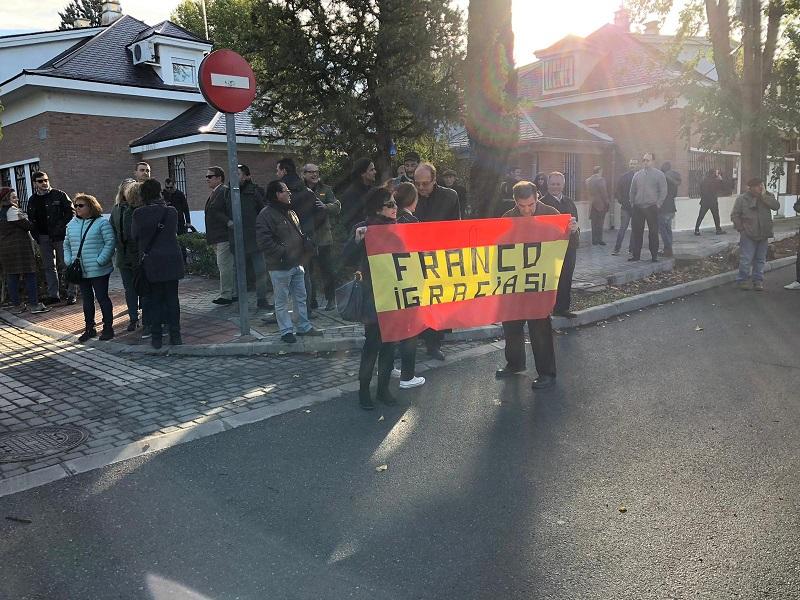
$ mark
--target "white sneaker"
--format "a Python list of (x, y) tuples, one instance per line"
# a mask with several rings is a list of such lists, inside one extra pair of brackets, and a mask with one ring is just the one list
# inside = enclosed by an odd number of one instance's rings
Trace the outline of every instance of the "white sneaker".
[(425, 381), (426, 381), (424, 377), (416, 376), (409, 380), (401, 380), (399, 385), (400, 389), (406, 389), (418, 387), (424, 385)]
[(401, 376), (401, 370), (396, 368), (393, 368), (391, 373), (391, 377), (394, 378), (400, 378)]
[(791, 290), (800, 290), (800, 281), (795, 281), (791, 283), (784, 286), (784, 289)]

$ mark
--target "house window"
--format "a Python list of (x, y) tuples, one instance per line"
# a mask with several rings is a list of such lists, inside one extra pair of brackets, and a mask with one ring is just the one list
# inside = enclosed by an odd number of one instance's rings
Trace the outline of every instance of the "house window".
[(183, 155), (168, 156), (168, 173), (170, 178), (176, 183), (176, 187), (186, 195), (186, 177), (185, 156)]
[(0, 187), (12, 187), (11, 177), (11, 173), (12, 169), (8, 168), (3, 168), (5, 169), (0, 169)]
[(14, 174), (16, 186), (17, 197), (21, 199), (28, 199), (28, 183), (25, 170), (25, 165), (18, 165), (14, 167)]
[(568, 56), (548, 60), (544, 63), (544, 91), (562, 88), (574, 86), (574, 56)]
[(172, 62), (173, 82), (176, 85), (195, 86), (195, 69), (193, 61), (181, 60), (175, 60)]
[(581, 172), (581, 164), (580, 155), (575, 153), (566, 153), (564, 156), (564, 168), (563, 172), (565, 179), (565, 185), (563, 195), (572, 199), (579, 202), (581, 194), (580, 178)]

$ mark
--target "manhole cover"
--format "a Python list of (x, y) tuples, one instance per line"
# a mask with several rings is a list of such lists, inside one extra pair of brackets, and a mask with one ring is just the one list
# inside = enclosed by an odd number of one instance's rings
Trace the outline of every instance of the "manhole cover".
[(66, 451), (83, 443), (89, 436), (88, 432), (82, 428), (71, 426), (46, 426), (15, 432), (0, 434), (0, 462), (5, 463), (26, 461), (39, 459)]

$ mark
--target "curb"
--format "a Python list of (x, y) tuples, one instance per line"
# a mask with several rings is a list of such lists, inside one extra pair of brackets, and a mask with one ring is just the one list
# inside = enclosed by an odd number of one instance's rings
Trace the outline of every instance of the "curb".
[[(358, 390), (358, 381), (352, 381), (339, 386), (284, 401), (278, 404), (257, 408), (220, 419), (207, 421), (175, 432), (150, 436), (125, 445), (63, 462), (27, 473), (0, 480), (0, 497), (11, 495), (106, 466), (167, 449), (188, 442), (210, 436), (243, 426), (255, 423), (297, 410), (305, 409)], [(421, 373), (432, 369), (492, 353), (504, 347), (502, 343), (492, 342), (454, 354), (444, 363), (433, 361), (418, 362), (416, 371)]]
[[(158, 350), (146, 345), (130, 345), (92, 340), (83, 345), (116, 354), (125, 355), (201, 356), (245, 356), (347, 351), (360, 349), (363, 344), (363, 336), (354, 337), (299, 339), (297, 343), (290, 345), (280, 342), (240, 342), (221, 344), (166, 346)], [(734, 270), (705, 278), (633, 296), (579, 311), (576, 318), (551, 317), (554, 329), (566, 330), (602, 321), (614, 316), (702, 291), (734, 281), (738, 271)], [(458, 330), (445, 334), (445, 341), (475, 341), (502, 338), (502, 327), (497, 324)], [(0, 311), (0, 318), (14, 326), (50, 336), (60, 341), (69, 341), (77, 343), (77, 336), (32, 324), (5, 311)], [(765, 272), (789, 266), (795, 263), (797, 257), (791, 256), (766, 262)]]

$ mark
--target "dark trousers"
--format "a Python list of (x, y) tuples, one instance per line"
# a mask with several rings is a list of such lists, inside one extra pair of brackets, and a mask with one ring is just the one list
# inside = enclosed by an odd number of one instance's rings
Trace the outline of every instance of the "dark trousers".
[(331, 303), (335, 298), (335, 276), (333, 260), (333, 245), (318, 246), (318, 254), (312, 259), (307, 277), (306, 285), (309, 292), (309, 301), (316, 298), (316, 288), (313, 281), (313, 276), (315, 272), (319, 273), (323, 283), (323, 288), (326, 301)]
[(603, 241), (603, 227), (606, 213), (597, 211), (593, 207), (590, 211), (590, 217), (592, 237), (592, 243), (595, 244)]
[(800, 282), (800, 231), (798, 234), (798, 248), (796, 264), (796, 281)]
[(180, 334), (180, 309), (178, 293), (178, 280), (151, 283), (151, 292), (147, 297), (147, 307), (149, 314), (152, 337), (158, 339), (162, 337), (163, 325), (166, 324), (169, 334), (173, 336)]
[(444, 332), (431, 329), (425, 329), (420, 335), (424, 342), (428, 351), (440, 350), (444, 336)]
[(401, 380), (406, 381), (412, 379), (415, 375), (416, 354), (417, 346), (417, 338), (416, 336), (402, 341), (398, 343), (399, 351), (401, 362)]
[[(38, 304), (38, 293), (37, 274), (34, 272), (22, 274), (25, 282), (29, 305), (34, 305)], [(19, 291), (19, 282), (20, 274), (7, 275), (8, 294), (9, 299), (15, 306), (21, 303)]]
[[(556, 369), (553, 336), (550, 317), (544, 319), (528, 320), (527, 323), (536, 369), (539, 375), (556, 375)], [(502, 322), (505, 341), (505, 355), (508, 369), (515, 371), (520, 371), (526, 369), (526, 357), (524, 328), (526, 320)]]
[(82, 304), (86, 327), (93, 327), (96, 325), (95, 318), (95, 298), (101, 309), (102, 318), (104, 327), (111, 327), (113, 324), (113, 306), (108, 291), (110, 274), (98, 277), (81, 280), (80, 286), (82, 297)]
[(365, 341), (361, 353), (359, 372), (359, 381), (361, 389), (368, 389), (375, 369), (376, 359), (378, 363), (378, 391), (384, 390), (388, 387), (394, 362), (395, 342), (382, 342), (379, 327), (376, 322), (375, 324), (365, 324)]
[(633, 258), (640, 259), (643, 243), (645, 221), (648, 229), (649, 250), (650, 248), (651, 258), (656, 258), (658, 253), (659, 243), (658, 208), (655, 204), (643, 207), (633, 206), (631, 241)]
[(556, 302), (554, 308), (554, 312), (561, 312), (568, 311), (571, 303), (571, 287), (577, 258), (578, 242), (571, 240), (567, 249), (561, 271), (557, 292)]
[(700, 226), (706, 214), (710, 211), (712, 215), (715, 225), (716, 230), (718, 231), (721, 229), (720, 222), (719, 207), (717, 201), (713, 205), (707, 206), (701, 205), (698, 217), (696, 223), (695, 227), (695, 231), (699, 231)]

